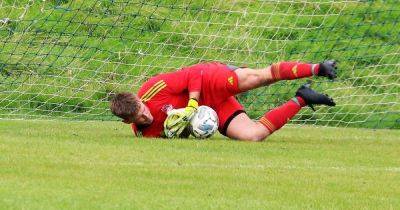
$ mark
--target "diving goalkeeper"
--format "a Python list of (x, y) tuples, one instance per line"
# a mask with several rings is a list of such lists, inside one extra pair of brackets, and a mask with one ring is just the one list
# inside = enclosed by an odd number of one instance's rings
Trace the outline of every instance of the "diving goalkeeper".
[[(147, 137), (186, 137), (185, 131), (191, 118), (199, 105), (206, 105), (215, 110), (219, 119), (219, 133), (233, 139), (253, 141), (261, 141), (279, 129), (298, 113), (302, 107), (307, 106), (320, 105), (335, 106), (333, 99), (326, 95), (317, 92), (306, 86), (301, 86), (290, 100), (280, 106), (268, 111), (257, 121), (250, 119), (243, 107), (234, 97), (237, 94), (263, 86), (269, 85), (281, 80), (290, 80), (315, 76), (320, 76), (332, 79), (336, 78), (336, 64), (333, 60), (316, 64), (293, 62), (280, 62), (262, 69), (241, 68), (216, 62), (201, 63), (180, 69), (174, 72), (160, 74), (151, 78), (141, 86), (137, 94), (127, 93), (119, 93), (110, 101), (110, 108), (113, 114), (121, 118), (124, 123), (130, 124), (135, 135)], [(168, 116), (168, 110), (183, 108), (183, 111)]]

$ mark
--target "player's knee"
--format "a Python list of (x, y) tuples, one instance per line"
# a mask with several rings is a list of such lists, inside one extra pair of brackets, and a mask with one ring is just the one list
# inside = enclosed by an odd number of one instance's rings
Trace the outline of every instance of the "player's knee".
[(248, 137), (244, 140), (255, 142), (260, 142), (264, 140), (265, 139), (259, 136), (252, 135)]
[(257, 142), (265, 140), (265, 138), (269, 135), (269, 131), (260, 123), (252, 120), (245, 114), (239, 114), (238, 116), (234, 118), (230, 124), (227, 129), (226, 135), (231, 138), (239, 140)]
[(243, 136), (241, 136), (241, 140), (251, 141), (253, 142), (257, 142), (264, 141), (267, 137), (270, 134), (264, 131), (259, 131), (256, 129), (252, 129), (248, 131), (243, 133)]
[(264, 141), (267, 137), (267, 135), (263, 134), (253, 134), (250, 138), (251, 141), (255, 142), (259, 142)]

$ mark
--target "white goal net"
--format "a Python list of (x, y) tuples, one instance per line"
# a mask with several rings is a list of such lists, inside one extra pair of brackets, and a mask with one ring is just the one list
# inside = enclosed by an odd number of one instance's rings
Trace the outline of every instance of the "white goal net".
[[(291, 123), (378, 128), (400, 128), (400, 5), (396, 2), (367, 1), (295, 0), (246, 1), (240, 0), (147, 0), (2, 0), (0, 4), (0, 119), (56, 119), (79, 120), (115, 120), (108, 109), (108, 102), (114, 93), (121, 91), (136, 91), (145, 80), (157, 73), (170, 71), (202, 61), (218, 61), (234, 65), (260, 68), (279, 61), (291, 61), (320, 62), (327, 59), (336, 59), (339, 63), (338, 79), (334, 82), (313, 78), (313, 88), (327, 93), (335, 99), (337, 106), (330, 108), (319, 108), (315, 113), (305, 108)], [(237, 96), (253, 118), (259, 117), (266, 111), (290, 99), (298, 87), (307, 80), (282, 82)]]

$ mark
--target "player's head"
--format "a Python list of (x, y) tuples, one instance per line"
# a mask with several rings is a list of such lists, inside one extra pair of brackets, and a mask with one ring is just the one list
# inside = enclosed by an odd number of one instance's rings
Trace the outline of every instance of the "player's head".
[(152, 124), (153, 118), (147, 106), (141, 102), (141, 100), (135, 95), (131, 93), (123, 92), (124, 93), (119, 93), (115, 95), (115, 97), (111, 100), (110, 107), (112, 113), (117, 116), (121, 118), (123, 122), (129, 124), (134, 123), (139, 126), (141, 125), (143, 126)]

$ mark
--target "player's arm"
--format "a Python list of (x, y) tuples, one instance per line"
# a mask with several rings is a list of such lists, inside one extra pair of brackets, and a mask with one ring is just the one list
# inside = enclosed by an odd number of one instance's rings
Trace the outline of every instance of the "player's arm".
[(194, 92), (189, 92), (189, 100), (187, 105), (184, 111), (181, 115), (179, 120), (177, 121), (186, 121), (182, 123), (184, 124), (188, 124), (185, 122), (189, 122), (197, 110), (198, 106), (198, 102), (200, 97), (200, 92), (198, 91)]
[(178, 111), (169, 113), (164, 123), (164, 127), (165, 131), (164, 132), (168, 138), (179, 137), (181, 137), (181, 135), (187, 127), (188, 126), (191, 119), (194, 115), (197, 110), (198, 106), (198, 100), (200, 97), (200, 92), (196, 91), (194, 92), (190, 92), (189, 95), (189, 100), (187, 105), (182, 111)]
[(164, 127), (168, 137), (179, 137), (188, 125), (191, 119), (194, 115), (197, 110), (198, 106), (198, 102), (200, 98), (201, 93), (202, 79), (202, 70), (194, 70), (192, 71), (188, 71), (186, 77), (187, 75), (187, 86), (183, 89), (187, 89), (189, 93), (189, 99), (187, 105), (184, 110), (180, 112), (176, 112), (168, 116), (164, 123)]
[(199, 101), (200, 97), (200, 91), (192, 91), (194, 92), (189, 92), (189, 99), (196, 99), (194, 100)]
[(187, 81), (187, 89), (189, 93), (189, 99), (193, 99), (197, 101), (199, 101), (201, 93), (202, 83), (203, 70), (199, 70), (195, 69), (193, 70), (188, 70), (187, 75), (188, 80)]
[(198, 105), (198, 103), (201, 94), (202, 80), (203, 70), (194, 69), (192, 70), (186, 70), (187, 84), (186, 90), (187, 89), (189, 93), (189, 100), (185, 109), (185, 110), (178, 120), (179, 121), (184, 121), (188, 122), (194, 114), (197, 109)]
[(186, 92), (187, 91), (189, 95), (189, 100), (186, 108), (185, 109), (188, 113), (186, 114), (193, 114), (193, 110), (194, 111), (197, 109), (199, 100), (201, 95), (202, 83), (203, 75), (203, 71), (202, 69), (194, 68), (190, 68), (188, 69), (184, 69), (180, 71), (182, 72), (177, 72), (176, 76), (173, 80), (172, 85), (171, 83), (171, 88), (175, 94), (178, 93)]
[(185, 115), (183, 120), (189, 121), (194, 114), (197, 110), (198, 106), (198, 102), (200, 98), (201, 93), (202, 79), (202, 71), (195, 71), (195, 72), (189, 74), (188, 88), (189, 94), (189, 100), (186, 108), (185, 109)]

